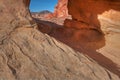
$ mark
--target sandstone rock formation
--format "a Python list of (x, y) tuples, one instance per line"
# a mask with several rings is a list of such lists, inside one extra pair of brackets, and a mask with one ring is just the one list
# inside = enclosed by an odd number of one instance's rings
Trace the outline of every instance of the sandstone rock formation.
[(58, 0), (58, 2), (53, 13), (46, 16), (48, 18), (57, 17), (58, 18), (63, 17), (64, 18), (68, 16), (68, 11), (67, 6), (68, 0)]
[[(113, 61), (119, 65), (120, 65), (119, 61), (119, 57), (114, 57), (117, 56), (118, 56), (120, 52), (120, 50), (118, 49), (120, 45), (119, 44), (120, 36), (119, 38), (120, 34), (120, 6), (119, 8), (120, 4), (120, 1), (118, 0), (89, 0), (91, 1), (85, 0), (84, 1), (80, 0), (75, 1), (73, 0), (69, 0), (68, 3), (68, 8), (69, 14), (73, 15), (72, 16), (72, 20), (66, 19), (64, 25), (67, 27), (71, 27), (79, 29), (93, 29), (97, 30), (101, 32), (102, 29), (102, 31), (105, 35), (106, 45), (102, 49), (101, 53), (106, 56), (113, 60)], [(110, 53), (109, 50), (109, 49), (112, 49)], [(112, 53), (115, 52), (114, 54)]]
[(32, 18), (30, 17), (29, 8), (26, 6), (29, 6), (29, 0), (23, 0), (15, 1), (17, 0), (7, 1), (1, 0), (0, 3), (0, 16), (1, 14), (0, 21), (0, 41), (1, 43), (3, 39), (4, 40), (6, 36), (7, 35), (15, 29), (15, 28), (24, 26), (25, 25), (30, 25), (32, 22)]
[(105, 80), (103, 79), (110, 80), (119, 80), (119, 78), (117, 76), (110, 72), (108, 70), (101, 67), (95, 62), (91, 59), (89, 57), (85, 56), (78, 52), (76, 52), (67, 46), (46, 35), (43, 34), (36, 30), (32, 28), (18, 28), (11, 34), (9, 40), (8, 38), (2, 46), (1, 44), (1, 48), (0, 50), (1, 54), (0, 61), (1, 66), (0, 69), (0, 79), (5, 79), (18, 80), (16, 79), (23, 80), (35, 79), (44, 80), (81, 80), (79, 79), (86, 80)]
[(42, 10), (44, 11), (36, 12), (31, 12), (32, 17), (35, 18), (39, 18), (40, 19), (44, 17), (45, 19), (46, 15), (53, 13), (47, 10)]
[(2, 15), (0, 18), (0, 79), (3, 80), (119, 80), (120, 78), (106, 69), (102, 67), (93, 60), (87, 56), (75, 51), (69, 47), (62, 43), (49, 36), (38, 31), (38, 30), (32, 27), (36, 27), (36, 24), (32, 19), (30, 15), (28, 7), (29, 3), (29, 0), (4, 0), (0, 0), (0, 14)]
[[(58, 26), (57, 28), (50, 24), (44, 24), (41, 31), (42, 31), (48, 34), (65, 43), (71, 47), (81, 52), (83, 52), (83, 54), (86, 54), (92, 58), (104, 67), (117, 74), (120, 75), (120, 69), (119, 71), (120, 65), (120, 48), (119, 50), (120, 44), (120, 22), (120, 1), (118, 0), (113, 0), (115, 1), (109, 0), (105, 0), (107, 1), (102, 0), (94, 1), (96, 0), (86, 1), (77, 0), (79, 1), (77, 2), (71, 0), (67, 2), (70, 4), (68, 4), (69, 12), (73, 17), (73, 19), (72, 20), (68, 19), (66, 19), (64, 23), (65, 27), (59, 27), (58, 25), (55, 26)], [(92, 15), (91, 17), (88, 15)], [(95, 10), (92, 9), (95, 8)], [(100, 14), (103, 13), (102, 15)], [(85, 17), (83, 18), (80, 17)], [(72, 6), (73, 5), (75, 6)]]
[[(120, 1), (118, 0), (87, 0), (81, 1), (83, 0), (79, 0), (73, 1), (75, 0), (69, 0), (68, 3), (68, 11), (70, 12), (68, 12), (71, 16), (72, 14), (72, 19), (71, 23), (73, 20), (73, 25), (75, 20), (76, 21), (77, 21), (80, 27), (81, 25), (81, 23), (88, 25), (90, 25), (93, 29), (93, 26), (96, 30), (96, 27), (99, 31), (100, 29), (100, 24), (97, 18), (98, 14), (101, 14), (105, 11), (107, 11), (111, 9), (120, 10)], [(66, 25), (67, 28), (67, 26), (70, 27), (77, 27), (79, 26), (68, 25), (70, 26)], [(68, 22), (70, 22), (69, 20)]]
[(97, 51), (99, 52), (105, 56), (109, 58), (114, 62), (120, 67), (120, 56), (119, 58), (120, 54), (120, 48), (119, 50), (120, 45), (120, 41), (119, 43), (120, 39), (120, 11), (112, 10), (110, 10), (105, 12), (101, 15), (99, 15), (99, 18), (98, 16), (100, 22), (102, 31), (104, 32), (106, 41), (106, 45)]
[(64, 17), (68, 16), (68, 11), (67, 6), (68, 0), (58, 0), (58, 4), (56, 5), (55, 10), (53, 14), (54, 16), (59, 17)]
[(54, 22), (60, 25), (63, 25), (64, 24), (64, 20), (67, 19), (71, 19), (71, 17), (72, 16), (68, 15), (68, 10), (67, 6), (68, 0), (58, 0), (58, 1), (57, 5), (56, 5), (53, 13), (48, 13), (43, 15), (38, 13), (34, 14), (32, 14), (32, 17), (37, 19), (47, 21)]

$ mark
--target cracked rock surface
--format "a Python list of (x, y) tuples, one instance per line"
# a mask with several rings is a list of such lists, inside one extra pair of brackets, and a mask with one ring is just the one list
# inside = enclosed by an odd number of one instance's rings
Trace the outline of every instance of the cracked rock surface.
[(36, 80), (119, 80), (119, 77), (110, 72), (106, 69), (103, 68), (90, 58), (78, 52), (76, 52), (72, 49), (65, 45), (60, 42), (57, 41), (53, 38), (41, 33), (35, 29), (31, 28), (19, 28), (12, 32), (11, 35), (7, 38), (9, 39), (4, 40), (3, 44), (1, 45), (0, 46), (0, 79), (11, 80), (27, 80), (31, 79)]

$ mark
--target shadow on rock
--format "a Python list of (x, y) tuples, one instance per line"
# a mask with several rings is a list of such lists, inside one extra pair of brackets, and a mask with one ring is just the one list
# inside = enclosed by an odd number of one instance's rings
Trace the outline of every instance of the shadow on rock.
[(96, 51), (97, 50), (105, 46), (105, 39), (104, 34), (101, 33), (96, 30), (92, 29), (83, 29), (85, 28), (81, 29), (69, 28), (61, 26), (62, 25), (58, 25), (54, 23), (48, 21), (44, 21), (36, 19), (34, 20), (37, 22), (39, 27), (38, 28), (40, 31), (47, 34), (64, 43), (76, 50), (86, 55), (87, 55), (97, 62), (99, 64), (105, 68), (106, 68), (110, 71), (118, 75), (119, 76), (120, 76), (120, 72), (119, 69), (115, 63), (111, 60)]

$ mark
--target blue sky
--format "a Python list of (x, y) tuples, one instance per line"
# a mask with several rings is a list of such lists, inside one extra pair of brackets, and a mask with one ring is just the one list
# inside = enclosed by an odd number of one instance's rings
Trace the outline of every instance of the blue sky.
[(33, 12), (38, 12), (44, 10), (48, 10), (52, 12), (54, 11), (54, 8), (57, 3), (58, 0), (31, 0), (30, 7), (30, 11)]

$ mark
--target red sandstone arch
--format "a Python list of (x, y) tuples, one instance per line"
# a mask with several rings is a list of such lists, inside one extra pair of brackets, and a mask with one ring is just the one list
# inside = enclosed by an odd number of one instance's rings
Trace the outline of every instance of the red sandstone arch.
[[(71, 16), (72, 14), (72, 20), (66, 20), (65, 22), (65, 26), (70, 27), (75, 27), (79, 29), (79, 28), (85, 28), (83, 27), (85, 26), (81, 24), (85, 23), (88, 27), (89, 26), (88, 28), (100, 29), (100, 24), (97, 17), (99, 13), (100, 14), (104, 12), (104, 11), (108, 11), (108, 10), (112, 9), (120, 11), (120, 6), (119, 8), (120, 4), (120, 0), (83, 0), (85, 1), (81, 0), (75, 0), (77, 1), (72, 0), (68, 0), (68, 12)], [(83, 26), (81, 27), (81, 26), (81, 25)], [(77, 25), (74, 25), (75, 24)], [(85, 27), (86, 29), (86, 26)]]

